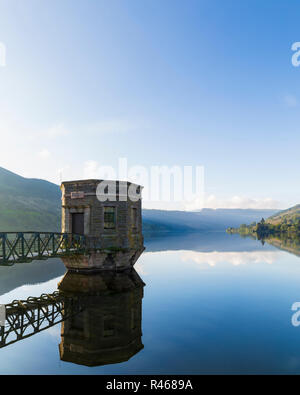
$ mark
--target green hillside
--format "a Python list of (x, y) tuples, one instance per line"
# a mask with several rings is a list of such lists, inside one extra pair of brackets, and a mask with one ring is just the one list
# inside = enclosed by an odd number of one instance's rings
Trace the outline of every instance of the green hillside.
[(298, 222), (300, 222), (300, 204), (297, 205), (289, 209), (281, 211), (278, 213), (268, 218), (266, 222), (275, 225), (277, 225), (281, 223), (287, 223), (294, 224)]
[(0, 231), (24, 231), (28, 230), (47, 231), (59, 231), (60, 227), (60, 217), (61, 195), (59, 186), (44, 180), (36, 179), (28, 179), (20, 176), (0, 167)]
[(239, 233), (243, 235), (253, 235), (259, 238), (267, 238), (271, 236), (298, 238), (300, 237), (300, 205), (297, 205), (287, 210), (283, 210), (271, 216), (266, 219), (262, 218), (260, 222), (256, 223), (256, 222), (249, 225), (243, 224), (238, 228), (228, 228), (227, 231), (229, 233)]

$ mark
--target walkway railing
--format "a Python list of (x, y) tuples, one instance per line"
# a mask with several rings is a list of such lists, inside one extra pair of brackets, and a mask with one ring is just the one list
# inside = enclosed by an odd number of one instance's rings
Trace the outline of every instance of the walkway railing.
[(66, 298), (57, 291), (52, 294), (42, 294), (39, 298), (31, 297), (26, 300), (16, 300), (9, 304), (5, 305), (6, 313), (5, 326), (0, 326), (0, 348), (7, 346), (18, 341), (22, 340), (57, 324), (73, 316), (78, 314), (84, 310), (84, 305), (79, 298)]
[(63, 256), (71, 254), (82, 253), (85, 251), (86, 245), (85, 236), (73, 234), (65, 233), (37, 232), (30, 232), (14, 233), (10, 232), (8, 233), (0, 233), (0, 265), (11, 265), (15, 263), (30, 261), (34, 259), (39, 259)]

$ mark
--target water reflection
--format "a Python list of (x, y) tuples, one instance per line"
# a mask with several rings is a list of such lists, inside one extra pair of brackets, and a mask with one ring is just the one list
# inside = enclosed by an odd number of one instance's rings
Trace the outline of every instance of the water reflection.
[(68, 272), (59, 284), (59, 290), (69, 299), (75, 296), (83, 300), (86, 307), (79, 315), (70, 314), (70, 318), (62, 323), (61, 332), (61, 341), (59, 348), (61, 360), (87, 366), (96, 366), (123, 362), (128, 360), (144, 347), (141, 340), (142, 332), (141, 325), (142, 315), (143, 282), (135, 270), (127, 272), (115, 273), (108, 272), (91, 275), (72, 273)]
[(197, 264), (202, 265), (206, 265), (214, 267), (225, 262), (234, 266), (263, 263), (271, 264), (275, 262), (278, 257), (278, 251), (265, 251), (225, 252), (216, 252), (205, 253), (193, 251), (183, 251), (181, 257), (183, 262), (187, 262), (191, 261)]
[[(204, 260), (215, 261), (216, 252), (220, 253), (217, 260), (231, 258), (233, 259), (235, 254), (241, 256), (243, 261), (253, 261), (255, 254), (264, 252), (267, 261), (274, 258), (266, 251), (274, 251), (277, 249), (267, 243), (263, 246), (261, 243), (249, 238), (244, 239), (237, 235), (229, 235), (224, 232), (209, 232), (205, 233), (177, 234), (163, 237), (151, 238), (145, 240), (147, 253), (160, 253), (164, 251), (174, 251), (174, 255), (182, 251), (190, 252), (191, 254), (199, 252), (204, 254), (200, 255)], [(0, 295), (3, 295), (25, 284), (31, 285), (43, 283), (51, 280), (63, 275), (66, 269), (61, 259), (57, 258), (52, 258), (47, 260), (30, 262), (18, 264), (10, 267), (0, 266)], [(135, 267), (140, 269), (140, 264), (138, 260)], [(245, 260), (247, 252), (252, 253)], [(229, 253), (220, 258), (222, 253), (228, 253)], [(197, 261), (200, 259), (198, 255)], [(237, 254), (242, 252), (242, 255)]]
[(131, 270), (124, 272), (106, 272), (89, 275), (67, 272), (58, 285), (58, 291), (51, 294), (44, 294), (37, 298), (32, 297), (25, 300), (16, 300), (6, 306), (6, 327), (1, 327), (0, 342), (1, 348), (31, 336), (62, 322), (61, 331), (61, 342), (59, 346), (59, 351), (61, 360), (87, 366), (96, 366), (123, 362), (128, 360), (143, 348), (141, 323), (142, 317), (142, 303), (144, 283), (135, 270)]
[[(24, 299), (28, 296), (46, 293), (55, 298), (58, 292), (63, 307), (57, 317), (64, 320), (58, 325), (52, 324), (52, 303), (40, 305), (40, 320), (49, 311), (39, 328), (50, 327), (37, 335), (33, 326), (23, 326), (32, 315), (24, 316), (24, 308), (18, 305), (19, 319), (15, 321), (18, 327), (19, 340), (31, 330), (33, 334), (31, 338), (0, 349), (1, 373), (26, 374), (151, 374), (300, 373), (300, 353), (299, 330), (291, 324), (291, 305), (299, 299), (300, 266), (298, 257), (280, 250), (270, 243), (277, 242), (281, 248), (289, 248), (293, 245), (290, 241), (267, 240), (263, 246), (260, 241), (222, 234), (211, 233), (176, 236), (162, 239), (146, 240), (147, 252), (143, 253), (135, 267), (142, 278), (147, 279), (147, 289), (135, 271), (120, 273), (104, 273), (90, 276), (69, 273), (62, 278), (64, 266), (57, 266), (48, 278), (57, 274), (56, 279), (48, 280), (45, 272), (56, 266), (55, 260), (16, 265), (10, 268), (0, 268), (0, 283), (1, 303), (7, 303), (15, 299)], [(77, 312), (72, 309), (71, 302), (75, 298), (81, 302)], [(141, 317), (139, 317), (143, 300), (143, 336), (141, 339)], [(36, 329), (38, 313), (36, 309), (33, 322)], [(142, 300), (144, 289), (147, 297)], [(9, 336), (15, 336), (14, 330)]]
[(235, 240), (237, 236), (240, 238), (247, 241), (252, 240), (257, 244), (260, 244), (263, 248), (265, 250), (269, 249), (271, 246), (281, 250), (289, 252), (297, 256), (300, 256), (300, 237), (296, 235), (290, 236), (292, 235), (284, 234), (273, 236), (265, 237), (261, 237), (249, 234), (244, 235), (237, 234), (229, 236), (234, 236)]
[(261, 241), (277, 248), (291, 253), (297, 256), (300, 256), (300, 238), (298, 237), (288, 238), (290, 237), (272, 237), (264, 239)]
[(65, 298), (57, 291), (51, 294), (43, 294), (39, 297), (30, 297), (25, 300), (15, 300), (10, 303), (5, 305), (6, 309), (5, 326), (0, 327), (0, 348), (2, 348), (9, 345), (32, 336), (61, 322), (69, 317), (76, 315), (84, 309), (83, 302), (84, 302), (74, 295), (72, 298)]

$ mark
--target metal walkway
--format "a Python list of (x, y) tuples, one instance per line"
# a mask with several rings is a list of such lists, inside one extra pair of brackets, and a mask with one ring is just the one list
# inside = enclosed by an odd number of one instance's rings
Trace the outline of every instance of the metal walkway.
[(26, 262), (35, 259), (39, 260), (51, 257), (57, 257), (84, 252), (86, 248), (86, 243), (85, 236), (66, 233), (34, 232), (27, 232), (17, 233), (10, 232), (6, 233), (0, 233), (0, 265), (12, 265), (16, 263)]

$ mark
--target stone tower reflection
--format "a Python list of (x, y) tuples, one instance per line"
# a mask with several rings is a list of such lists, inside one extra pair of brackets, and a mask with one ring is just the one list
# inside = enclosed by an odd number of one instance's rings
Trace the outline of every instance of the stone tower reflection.
[(87, 366), (96, 366), (123, 362), (128, 360), (144, 347), (141, 340), (142, 332), (141, 326), (142, 316), (142, 303), (144, 283), (135, 270), (131, 269), (130, 271), (116, 272), (103, 272), (89, 275), (80, 273), (67, 272), (63, 279), (58, 285), (60, 292), (68, 298), (78, 297), (84, 307), (82, 312), (72, 316), (62, 323), (61, 334), (61, 341), (59, 348), (61, 360)]

